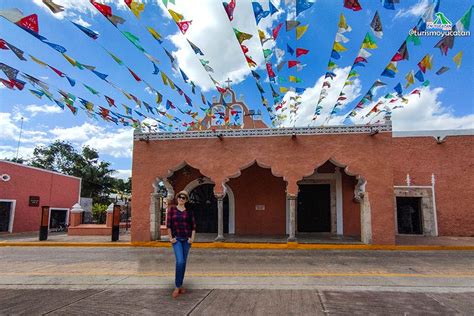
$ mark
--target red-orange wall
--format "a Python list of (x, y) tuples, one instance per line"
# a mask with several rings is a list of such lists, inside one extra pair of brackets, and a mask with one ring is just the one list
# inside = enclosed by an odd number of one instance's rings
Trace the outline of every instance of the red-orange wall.
[[(25, 166), (18, 164), (0, 161), (0, 174), (10, 174), (11, 180), (6, 182), (0, 181), (0, 199), (16, 200), (16, 205), (13, 226), (13, 232), (19, 232), (38, 231), (40, 226), (41, 206), (44, 205), (54, 208), (66, 208), (71, 209), (73, 205), (79, 201), (80, 191), (80, 179)], [(29, 196), (40, 196), (40, 207), (29, 207)]]
[(426, 186), (431, 186), (431, 175), (435, 174), (435, 191), (438, 225), (439, 235), (464, 236), (474, 236), (474, 136), (448, 136), (444, 143), (438, 144), (433, 137), (393, 137), (393, 159), (394, 185), (406, 185), (406, 175), (409, 174), (411, 179), (411, 185)]
[[(276, 177), (272, 175), (270, 170), (262, 168), (255, 164), (248, 168), (244, 169), (239, 177), (231, 179), (227, 184), (231, 187), (235, 198), (235, 234), (269, 235), (286, 234), (286, 196), (285, 192), (286, 184), (281, 177)], [(256, 205), (264, 205), (266, 210), (256, 210)]]
[(361, 235), (360, 205), (360, 204), (354, 201), (354, 189), (357, 182), (355, 178), (347, 175), (341, 171), (342, 177), (343, 203), (343, 236), (355, 236), (357, 237)]
[[(182, 169), (175, 172), (169, 179), (171, 183), (176, 194), (181, 191), (184, 190), (187, 185), (191, 182), (201, 177), (202, 177), (202, 175), (199, 171), (199, 170), (187, 166), (185, 167), (187, 172), (183, 172), (183, 170)], [(176, 204), (176, 200), (174, 198), (174, 200), (170, 202)], [(189, 191), (188, 194), (190, 193)]]
[[(330, 160), (347, 167), (350, 173), (360, 175), (367, 180), (366, 189), (370, 200), (372, 231), (372, 242), (376, 244), (391, 244), (395, 243), (393, 201), (392, 136), (391, 132), (381, 132), (373, 137), (366, 133), (353, 134), (301, 135), (296, 137), (286, 136), (277, 136), (205, 138), (194, 138), (139, 141), (134, 141), (133, 166), (133, 175), (136, 180), (132, 182), (134, 219), (132, 234), (132, 241), (150, 241), (150, 217), (149, 212), (150, 194), (153, 189), (151, 185), (157, 177), (167, 177), (169, 170), (174, 170), (185, 163), (197, 169), (216, 184), (215, 193), (223, 193), (222, 185), (256, 160), (262, 165), (271, 167), (273, 174), (282, 176), (286, 184), (286, 194), (297, 195), (298, 181), (313, 173), (314, 169)], [(265, 191), (266, 181), (257, 188)], [(258, 177), (253, 176), (253, 181), (258, 181)], [(239, 211), (236, 204), (236, 217)], [(283, 201), (286, 195), (281, 194)], [(284, 232), (284, 224), (280, 230)], [(163, 154), (173, 152), (173, 155)], [(274, 196), (273, 192), (268, 193)]]

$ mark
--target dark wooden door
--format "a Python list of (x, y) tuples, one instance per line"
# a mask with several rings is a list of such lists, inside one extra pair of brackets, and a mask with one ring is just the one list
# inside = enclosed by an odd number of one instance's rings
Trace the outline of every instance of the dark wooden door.
[(0, 202), (0, 232), (8, 232), (9, 226), (11, 209), (12, 203), (10, 202)]
[(331, 232), (330, 198), (330, 184), (309, 184), (307, 185), (300, 185), (299, 188), (298, 198), (297, 215), (298, 232)]
[(398, 234), (423, 234), (422, 220), (421, 207), (421, 197), (396, 197), (397, 207), (397, 214)]
[[(186, 207), (193, 211), (194, 213), (196, 224), (196, 233), (217, 233), (218, 224), (217, 205), (217, 200), (214, 195), (214, 184), (203, 184), (190, 191), (190, 201), (188, 202)], [(228, 233), (229, 205), (227, 195), (224, 199), (224, 233)]]

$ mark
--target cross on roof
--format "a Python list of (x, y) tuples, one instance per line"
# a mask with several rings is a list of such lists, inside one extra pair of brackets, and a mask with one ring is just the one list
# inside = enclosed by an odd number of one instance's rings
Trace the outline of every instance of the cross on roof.
[(226, 87), (230, 88), (230, 83), (234, 81), (230, 80), (230, 78), (228, 78), (225, 82), (229, 85)]

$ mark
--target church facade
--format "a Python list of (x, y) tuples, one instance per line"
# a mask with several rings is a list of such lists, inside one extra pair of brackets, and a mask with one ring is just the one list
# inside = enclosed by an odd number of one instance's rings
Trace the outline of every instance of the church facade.
[[(198, 233), (214, 233), (217, 240), (225, 240), (228, 234), (260, 236), (286, 236), (289, 242), (297, 241), (299, 235), (308, 234), (354, 238), (366, 244), (395, 244), (396, 234), (411, 234), (423, 236), (474, 236), (474, 195), (467, 192), (474, 192), (474, 137), (472, 131), (412, 133), (392, 132), (390, 117), (383, 125), (286, 128), (267, 128), (263, 121), (253, 119), (253, 114), (230, 88), (226, 93), (213, 101), (213, 117), (207, 117), (202, 124), (210, 129), (171, 133), (149, 133), (135, 130), (133, 156), (132, 241), (147, 241), (160, 239), (159, 183), (164, 184), (169, 199), (173, 199), (175, 193), (185, 189), (190, 193), (190, 206), (195, 213)], [(222, 128), (221, 119), (240, 119), (232, 127)]]

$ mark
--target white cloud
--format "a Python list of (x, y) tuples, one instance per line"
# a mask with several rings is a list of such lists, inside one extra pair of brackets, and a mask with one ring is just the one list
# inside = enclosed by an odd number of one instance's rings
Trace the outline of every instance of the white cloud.
[[(0, 145), (0, 159), (9, 159), (16, 158), (17, 156), (17, 146)], [(18, 158), (22, 158), (27, 159), (32, 156), (34, 149), (34, 147), (24, 146), (20, 144), (20, 147), (18, 153)]]
[[(46, 145), (55, 140), (69, 141), (77, 148), (87, 145), (92, 148), (97, 149), (100, 154), (107, 154), (117, 158), (122, 157), (128, 158), (132, 156), (133, 136), (133, 129), (108, 129), (105, 127), (97, 126), (87, 122), (81, 125), (66, 128), (58, 127), (52, 129), (48, 131), (42, 130), (32, 130), (23, 127), (21, 144), (31, 144), (35, 146), (42, 145)], [(19, 123), (14, 121), (11, 113), (4, 113), (0, 112), (0, 141), (10, 142), (14, 142), (18, 141), (20, 130)], [(12, 153), (17, 151), (11, 147), (4, 145), (0, 149), (0, 157), (4, 156), (13, 157)], [(31, 147), (30, 150), (22, 149), (27, 154), (33, 153)]]
[[(251, 73), (224, 9), (221, 1), (207, 0), (177, 3), (175, 10), (184, 15), (186, 20), (192, 20), (192, 24), (184, 37), (179, 31), (168, 37), (178, 49), (172, 53), (177, 57), (180, 66), (186, 73), (192, 81), (206, 91), (212, 88), (213, 84), (199, 61), (199, 55), (196, 55), (187, 42), (186, 37), (204, 52), (206, 60), (210, 61), (209, 65), (214, 69), (213, 78), (222, 83), (229, 77), (235, 83), (241, 82)], [(264, 64), (263, 55), (250, 0), (238, 1), (234, 14), (233, 26), (239, 30), (254, 35), (251, 39), (244, 42), (244, 45), (248, 47), (249, 51), (248, 55), (260, 66)], [(265, 30), (271, 27), (278, 14), (261, 21), (259, 27)], [(278, 5), (279, 0), (274, 3)]]
[(151, 88), (147, 86), (147, 88), (146, 86), (144, 90), (148, 93), (148, 94), (153, 95), (154, 93)]
[[(336, 76), (335, 80), (331, 82), (331, 87), (328, 91), (328, 95), (321, 103), (322, 108), (321, 113), (315, 122), (312, 121), (313, 116), (324, 80), (324, 76), (321, 76), (312, 87), (306, 89), (304, 93), (301, 96), (301, 103), (298, 109), (296, 116), (290, 114), (288, 107), (290, 101), (290, 97), (296, 94), (293, 92), (287, 92), (283, 100), (287, 102), (285, 106), (287, 109), (283, 113), (287, 115), (287, 118), (282, 122), (282, 126), (288, 127), (291, 126), (315, 126), (323, 124), (331, 111), (338, 98), (345, 81), (350, 70), (350, 66), (343, 68), (337, 68), (334, 72)], [(359, 79), (355, 79), (353, 85), (347, 86), (344, 89), (346, 100), (346, 104), (352, 101), (360, 95), (361, 87), (361, 83)], [(334, 125), (340, 123), (340, 118), (335, 116), (330, 120), (330, 125)], [(340, 110), (344, 109), (343, 105)]]
[[(17, 142), (20, 136), (20, 125), (19, 121), (14, 118), (11, 113), (0, 113), (0, 141), (10, 141)], [(42, 131), (33, 131), (28, 129), (26, 124), (24, 124), (22, 134), (21, 143), (33, 143), (39, 145), (45, 144), (51, 140), (47, 137), (47, 133)], [(27, 122), (27, 120), (24, 121)]]
[(418, 17), (425, 13), (427, 8), (429, 4), (428, 0), (419, 0), (417, 3), (407, 9), (402, 9), (398, 10), (394, 18), (394, 19), (408, 17)]
[(19, 111), (17, 107), (15, 107), (14, 110), (15, 110), (14, 113), (12, 117), (13, 121), (17, 122), (24, 121), (22, 122), (27, 122), (29, 119)]
[(0, 140), (14, 140), (18, 138), (20, 129), (13, 121), (11, 115), (11, 113), (0, 112)]
[(21, 142), (24, 143), (33, 144), (38, 146), (41, 145), (41, 146), (46, 145), (51, 141), (51, 139), (47, 133), (42, 131), (23, 130)]
[(127, 180), (130, 176), (131, 178), (131, 169), (117, 169), (119, 170), (114, 170), (116, 171), (113, 175), (114, 178), (118, 178), (120, 179)]
[[(421, 92), (421, 96), (414, 94), (405, 95), (409, 102), (405, 104), (400, 101), (390, 104), (392, 108), (396, 106), (403, 106), (403, 108), (394, 109), (392, 116), (393, 130), (398, 131), (429, 130), (459, 129), (474, 128), (474, 114), (470, 114), (463, 116), (455, 116), (451, 108), (443, 105), (439, 98), (440, 94), (443, 92), (443, 88), (439, 87), (434, 88), (426, 87), (418, 88)], [(364, 117), (376, 103), (385, 100), (381, 97), (366, 106), (355, 119), (351, 120), (357, 124), (363, 124), (368, 123), (372, 118), (372, 123), (380, 119), (383, 120), (383, 113), (379, 115), (374, 119), (374, 114), (365, 119)]]
[(66, 128), (57, 127), (49, 131), (55, 139), (73, 142), (74, 143), (80, 143), (85, 142), (95, 135), (102, 133), (105, 129), (102, 127), (90, 124), (86, 122), (83, 125)]
[(77, 18), (72, 21), (78, 24), (87, 28), (88, 28), (92, 25), (91, 24), (85, 21), (80, 17)]
[(474, 113), (463, 116), (455, 116), (451, 108), (443, 106), (441, 101), (439, 101), (439, 95), (443, 92), (444, 88), (438, 87), (434, 88), (426, 87), (421, 90), (421, 98), (417, 95), (410, 95), (407, 97), (409, 100), (408, 104), (402, 104), (404, 108), (395, 110), (392, 115), (393, 126), (394, 130), (427, 130), (450, 129), (457, 129), (474, 128)]
[(34, 104), (30, 104), (32, 105), (27, 105), (24, 110), (31, 113), (31, 117), (33, 117), (40, 113), (50, 114), (61, 113), (62, 111), (58, 106), (54, 105), (44, 105), (42, 106)]
[(98, 150), (100, 154), (108, 154), (112, 156), (117, 158), (122, 157), (128, 158), (132, 156), (133, 136), (133, 129), (124, 129), (126, 128), (108, 132), (103, 132), (95, 135), (85, 142), (81, 145), (87, 145), (93, 148)]
[[(54, 0), (54, 4), (55, 3), (64, 7), (64, 11), (54, 14), (47, 6), (43, 4), (42, 0), (33, 0), (33, 3), (42, 8), (54, 17), (58, 19), (70, 18), (76, 16), (76, 12), (81, 13), (94, 14), (92, 15), (100, 14), (98, 10), (91, 4), (89, 0)], [(128, 9), (124, 1), (110, 0), (101, 0), (100, 3), (109, 4), (114, 4), (119, 10), (123, 10)], [(112, 11), (114, 12), (114, 6)]]

